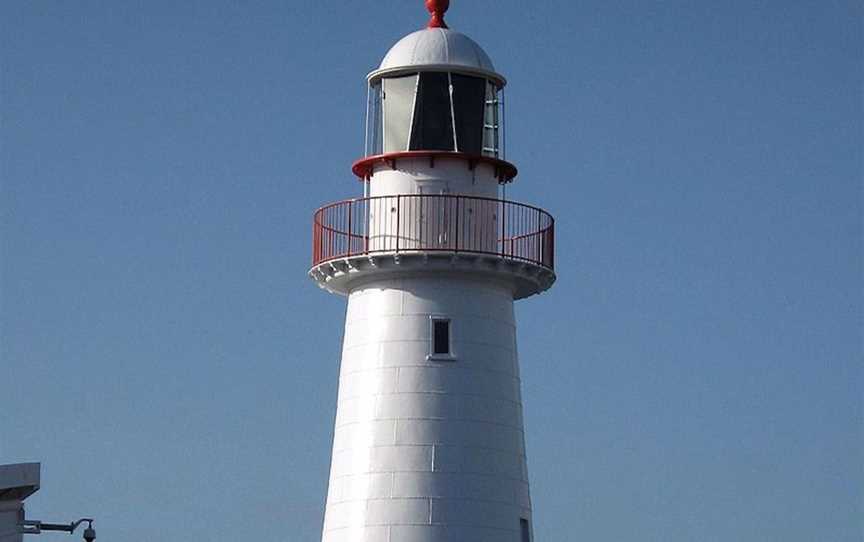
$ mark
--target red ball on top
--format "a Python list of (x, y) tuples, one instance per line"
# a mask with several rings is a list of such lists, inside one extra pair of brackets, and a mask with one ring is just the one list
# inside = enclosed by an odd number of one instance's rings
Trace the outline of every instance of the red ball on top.
[(428, 28), (448, 28), (444, 20), (444, 15), (449, 7), (449, 0), (425, 0), (425, 4), (428, 10), (432, 15), (428, 24)]

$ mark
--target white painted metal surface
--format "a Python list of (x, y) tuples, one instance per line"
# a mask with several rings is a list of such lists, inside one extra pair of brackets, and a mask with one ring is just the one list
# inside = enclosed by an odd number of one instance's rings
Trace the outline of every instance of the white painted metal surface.
[(440, 157), (435, 159), (434, 166), (430, 164), (430, 158), (400, 158), (397, 163), (397, 168), (393, 169), (385, 164), (377, 165), (374, 170), (370, 184), (370, 196), (380, 196), (402, 194), (456, 194), (495, 198), (498, 194), (499, 183), (493, 166), (485, 163), (479, 163), (472, 166), (463, 158), (454, 158)]
[(39, 489), (40, 483), (40, 463), (25, 463), (23, 464), (0, 465), (0, 542), (21, 542), (23, 538), (20, 524), (24, 519), (24, 500)]
[[(549, 237), (549, 260), (508, 257), (506, 233), (503, 203), (484, 200), (498, 196), (500, 165), (458, 154), (429, 156), (421, 153), (375, 161), (365, 173), (374, 202), (324, 207), (321, 211), (348, 209), (345, 224), (317, 213), (311, 277), (326, 290), (348, 297), (330, 475), (322, 542), (531, 542), (533, 523), (528, 481), (513, 303), (517, 299), (543, 292), (555, 281)], [(381, 77), (430, 71), (470, 74), (490, 79), (500, 88), (506, 83), (482, 48), (465, 35), (445, 28), (429, 28), (410, 34), (394, 45), (368, 80), (374, 85)], [(434, 320), (449, 320), (449, 354), (434, 354)], [(442, 238), (437, 252), (437, 236), (473, 231), (471, 250), (450, 249), (461, 245)], [(463, 196), (454, 212), (442, 194)], [(430, 11), (446, 12), (447, 2), (427, 2)], [(483, 121), (498, 130), (497, 110)], [(486, 96), (486, 109), (499, 106), (494, 93)], [(540, 209), (535, 208), (538, 218), (533, 235), (540, 240)], [(487, 142), (497, 157), (497, 135)], [(389, 135), (402, 141), (408, 137), (402, 132)], [(460, 217), (457, 227), (448, 212)], [(442, 150), (435, 146), (415, 151)], [(401, 91), (393, 86), (391, 99)], [(406, 115), (391, 108), (390, 115)], [(451, 114), (454, 89), (451, 81)]]
[[(505, 284), (452, 275), (436, 277), (410, 276), (379, 280), (353, 290), (349, 298), (339, 388), (339, 395), (323, 541), (328, 542), (369, 542), (472, 541), (520, 542), (520, 519), (531, 520), (531, 507), (528, 487), (512, 292)], [(434, 358), (431, 354), (432, 317), (446, 317), (451, 321), (452, 357)]]
[(446, 69), (486, 76), (498, 82), (503, 87), (506, 81), (503, 76), (497, 73), (489, 56), (474, 40), (459, 32), (445, 28), (426, 28), (407, 35), (394, 45), (385, 56), (378, 69), (369, 74), (370, 82), (384, 75), (407, 71), (417, 71), (418, 66), (424, 69)]
[(471, 276), (487, 282), (495, 281), (511, 291), (513, 298), (517, 300), (544, 292), (554, 284), (556, 277), (553, 271), (540, 265), (505, 259), (493, 255), (473, 254), (430, 253), (421, 251), (417, 253), (397, 253), (354, 256), (322, 263), (312, 268), (309, 274), (321, 288), (338, 295), (348, 295), (355, 289), (377, 281), (407, 274), (438, 278), (456, 274)]

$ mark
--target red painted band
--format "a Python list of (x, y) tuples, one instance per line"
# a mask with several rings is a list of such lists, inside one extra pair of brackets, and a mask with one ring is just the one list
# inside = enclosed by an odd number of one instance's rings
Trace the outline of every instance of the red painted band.
[(428, 151), (418, 150), (416, 151), (408, 151), (394, 152), (370, 156), (356, 161), (352, 166), (352, 172), (361, 180), (365, 180), (371, 177), (377, 164), (383, 164), (392, 169), (396, 169), (396, 163), (399, 159), (414, 158), (429, 158), (433, 161), (437, 158), (454, 158), (464, 160), (471, 169), (478, 163), (492, 165), (496, 171), (496, 176), (501, 184), (510, 182), (519, 174), (516, 166), (509, 162), (493, 157), (450, 151)]

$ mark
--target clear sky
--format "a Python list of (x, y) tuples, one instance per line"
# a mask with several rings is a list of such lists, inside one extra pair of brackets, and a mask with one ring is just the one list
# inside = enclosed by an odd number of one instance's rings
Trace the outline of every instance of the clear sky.
[[(507, 196), (544, 207), (557, 217), (558, 283), (550, 292), (517, 305), (530, 471), (537, 542), (608, 541), (860, 542), (864, 535), (862, 405), (862, 2), (854, 0), (649, 1), (641, 0), (454, 0), (447, 21), (481, 43), (508, 79), (508, 156), (522, 172)], [(349, 168), (362, 151), (365, 76), (399, 37), (425, 24), (421, 0), (345, 1), (6, 1), (0, 8), (0, 462), (43, 461), (43, 489), (29, 501), (29, 516), (56, 522), (93, 514), (101, 541), (309, 541), (319, 537), (326, 486), (345, 300), (319, 290), (307, 277), (314, 207), (362, 193)]]

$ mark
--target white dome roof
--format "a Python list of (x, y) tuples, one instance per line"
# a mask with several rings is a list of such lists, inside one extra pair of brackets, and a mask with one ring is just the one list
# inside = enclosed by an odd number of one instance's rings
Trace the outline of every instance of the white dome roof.
[(449, 68), (462, 72), (486, 76), (504, 85), (505, 79), (497, 73), (491, 60), (484, 50), (473, 40), (464, 34), (445, 28), (426, 28), (407, 35), (399, 41), (388, 51), (378, 69), (369, 75), (370, 82), (384, 75), (397, 72), (414, 71), (419, 67), (436, 68)]

